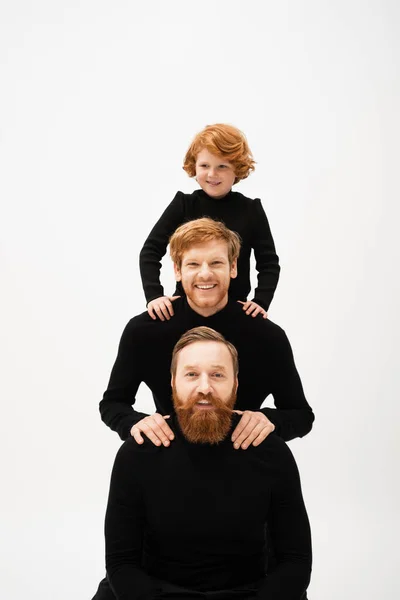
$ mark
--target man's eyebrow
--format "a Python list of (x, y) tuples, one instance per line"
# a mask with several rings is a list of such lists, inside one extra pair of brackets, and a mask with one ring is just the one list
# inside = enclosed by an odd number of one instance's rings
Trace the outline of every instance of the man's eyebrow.
[[(198, 257), (188, 255), (190, 256), (184, 257), (186, 258), (182, 261), (184, 262), (191, 261), (195, 260), (196, 262), (198, 259)], [(214, 261), (215, 260), (227, 260), (227, 257), (225, 256), (213, 256), (210, 260)]]
[[(210, 366), (212, 370), (216, 369), (226, 371), (226, 367), (224, 365), (214, 364), (213, 364)], [(199, 368), (198, 365), (184, 365), (183, 369), (186, 370), (194, 370)]]

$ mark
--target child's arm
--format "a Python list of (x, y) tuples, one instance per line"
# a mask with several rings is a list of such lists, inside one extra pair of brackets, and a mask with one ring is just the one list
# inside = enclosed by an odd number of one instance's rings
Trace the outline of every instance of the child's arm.
[(266, 214), (259, 199), (255, 199), (253, 203), (254, 212), (253, 217), (253, 235), (252, 244), (256, 261), (256, 269), (258, 272), (258, 284), (255, 290), (253, 302), (260, 306), (267, 311), (272, 300), (278, 282), (280, 270), (279, 259), (276, 253), (273, 239)]
[(154, 321), (158, 317), (161, 321), (168, 320), (173, 316), (174, 316), (174, 312), (172, 304), (173, 301), (180, 297), (179, 295), (167, 297), (168, 296), (162, 296), (151, 301), (147, 305), (148, 313)]
[(140, 254), (140, 270), (142, 283), (146, 299), (148, 304), (157, 299), (170, 299), (164, 295), (164, 290), (160, 280), (161, 259), (165, 255), (170, 236), (184, 220), (184, 196), (182, 192), (177, 192), (173, 200), (166, 209), (151, 231), (144, 244)]

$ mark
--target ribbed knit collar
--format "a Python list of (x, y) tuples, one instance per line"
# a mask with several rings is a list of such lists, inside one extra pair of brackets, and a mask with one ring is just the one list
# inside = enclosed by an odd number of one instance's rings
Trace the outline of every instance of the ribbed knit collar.
[(194, 194), (197, 195), (202, 198), (214, 203), (225, 203), (231, 201), (234, 193), (231, 189), (223, 198), (214, 198), (208, 195), (204, 190), (200, 188), (201, 189), (195, 190)]
[(207, 317), (202, 315), (191, 308), (185, 295), (182, 299), (182, 305), (184, 312), (194, 320), (202, 320), (207, 321), (207, 326), (213, 327), (212, 322), (220, 322), (224, 320), (233, 318), (232, 311), (237, 307), (237, 302), (228, 297), (228, 301), (225, 307), (214, 314)]

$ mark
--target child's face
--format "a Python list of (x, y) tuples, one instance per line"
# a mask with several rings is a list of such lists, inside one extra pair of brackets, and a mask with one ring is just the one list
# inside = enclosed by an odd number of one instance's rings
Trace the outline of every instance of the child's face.
[(210, 196), (217, 199), (225, 196), (230, 191), (235, 179), (235, 174), (233, 166), (230, 162), (223, 158), (211, 153), (206, 149), (202, 149), (197, 156), (196, 165), (196, 180), (204, 191)]

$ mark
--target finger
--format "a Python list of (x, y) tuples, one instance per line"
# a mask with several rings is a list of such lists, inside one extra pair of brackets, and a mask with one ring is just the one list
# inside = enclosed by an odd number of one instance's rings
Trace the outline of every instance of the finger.
[(268, 317), (268, 313), (264, 311), (263, 316), (264, 319), (267, 319)]
[(169, 300), (166, 300), (165, 303), (166, 308), (169, 314), (169, 316), (173, 316), (174, 314), (174, 312), (172, 304)]
[[(162, 441), (159, 436), (157, 431), (155, 431), (155, 427), (151, 420), (146, 421), (144, 420), (137, 425), (140, 430), (154, 445), (159, 446), (161, 445)], [(161, 434), (161, 429), (160, 432)]]
[[(174, 434), (173, 432), (167, 423), (164, 417), (159, 414), (160, 413), (156, 413), (153, 415), (153, 419), (159, 429), (161, 430), (164, 437), (168, 442), (168, 440), (173, 440), (174, 438)], [(162, 440), (164, 444), (164, 439), (162, 439)], [(169, 416), (165, 418), (169, 418)]]
[(157, 440), (165, 446), (170, 446), (170, 441), (169, 437), (172, 432), (167, 424), (165, 420), (164, 421), (161, 416), (162, 423), (160, 424), (154, 419), (150, 420), (148, 424), (154, 436), (156, 436)]
[(252, 316), (253, 317), (255, 317), (262, 312), (262, 308), (260, 307), (255, 307), (257, 308), (253, 311)]
[(247, 312), (247, 310), (251, 309), (251, 302), (247, 301), (249, 302), (245, 302), (243, 306), (243, 310)]
[(236, 410), (231, 411), (237, 414), (242, 415), (243, 415), (243, 411), (237, 410)]
[(250, 438), (252, 442), (252, 433), (255, 428), (258, 428), (257, 435), (258, 435), (262, 427), (266, 424), (261, 425), (257, 417), (252, 417), (245, 427), (241, 432), (234, 442), (234, 446), (236, 449), (242, 445), (246, 441)]
[(252, 304), (251, 304), (246, 312), (247, 315), (250, 315), (257, 307)]
[(161, 310), (159, 306), (156, 306), (155, 309), (156, 313), (160, 320), (164, 321), (165, 320), (162, 314)]
[(251, 419), (251, 412), (250, 414), (246, 414), (246, 412), (244, 412), (241, 419), (232, 434), (231, 439), (234, 442), (236, 442), (238, 437), (242, 432)]
[(142, 436), (141, 435), (140, 431), (136, 428), (132, 428), (131, 431), (131, 436), (134, 437), (135, 441), (139, 444), (142, 444), (144, 441)]
[(257, 446), (261, 444), (274, 430), (274, 428), (271, 428), (268, 424), (259, 434), (253, 441), (252, 444), (253, 446)]
[(170, 315), (167, 307), (165, 303), (162, 303), (160, 307), (162, 313), (166, 320), (168, 320), (170, 319)]
[[(248, 433), (248, 434), (246, 438), (241, 442), (240, 447), (244, 450), (246, 450), (260, 434), (263, 429), (265, 428), (265, 424), (259, 423)], [(242, 435), (246, 435), (244, 431)], [(238, 439), (236, 443), (240, 443)]]
[(181, 297), (180, 295), (176, 296), (170, 297), (169, 298), (172, 302)]
[(148, 313), (153, 320), (156, 320), (157, 317), (156, 316), (154, 312), (154, 311), (153, 307), (150, 307), (149, 305), (148, 309)]

